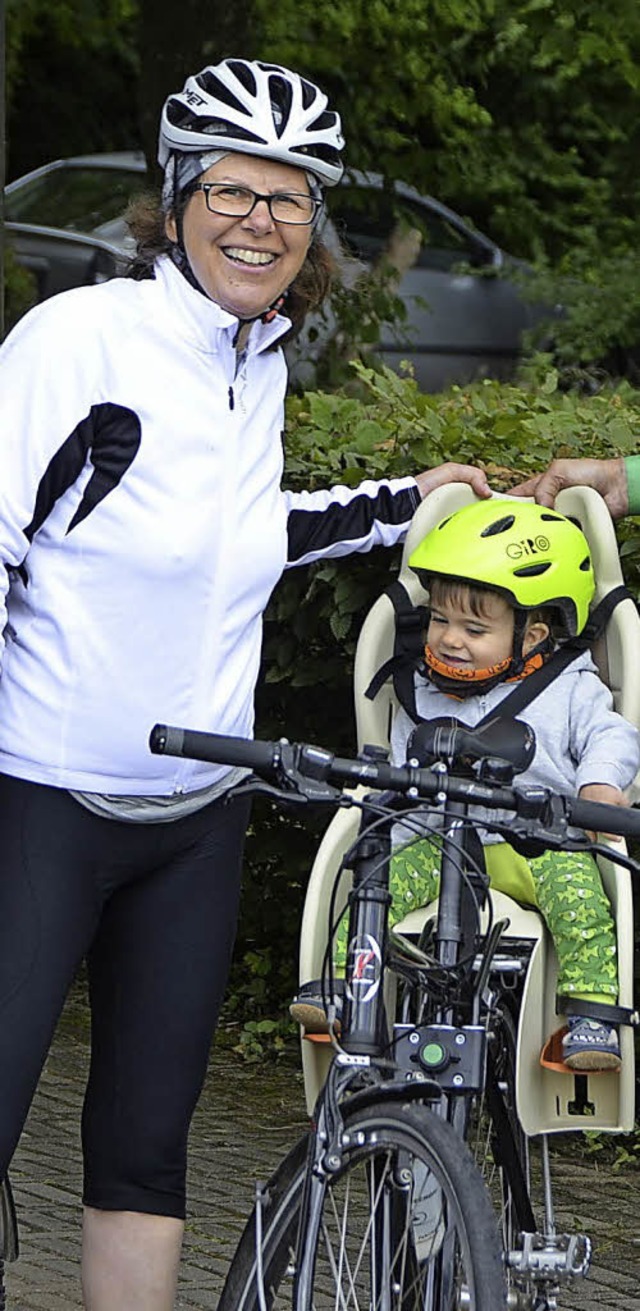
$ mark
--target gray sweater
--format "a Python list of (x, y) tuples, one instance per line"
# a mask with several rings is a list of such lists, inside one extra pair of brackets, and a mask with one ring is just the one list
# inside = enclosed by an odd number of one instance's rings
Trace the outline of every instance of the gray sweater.
[[(614, 710), (611, 693), (599, 676), (591, 656), (585, 652), (559, 674), (539, 695), (515, 717), (531, 725), (536, 737), (536, 752), (531, 766), (516, 777), (515, 786), (541, 785), (566, 795), (575, 795), (587, 784), (608, 784), (623, 791), (631, 784), (640, 767), (640, 733)], [(473, 728), (490, 712), (496, 710), (513, 689), (514, 683), (500, 683), (485, 694), (458, 699), (440, 691), (420, 675), (416, 675), (416, 703), (418, 712), (425, 720), (448, 715)], [(394, 717), (391, 735), (391, 759), (396, 764), (405, 763), (407, 739), (415, 726), (404, 710), (399, 708)], [(411, 835), (399, 825), (394, 829), (394, 845), (408, 841)], [(482, 833), (482, 839), (490, 843), (501, 840), (497, 835)], [(492, 812), (492, 818), (508, 822), (507, 812)], [(475, 808), (474, 818), (488, 817), (488, 811)]]

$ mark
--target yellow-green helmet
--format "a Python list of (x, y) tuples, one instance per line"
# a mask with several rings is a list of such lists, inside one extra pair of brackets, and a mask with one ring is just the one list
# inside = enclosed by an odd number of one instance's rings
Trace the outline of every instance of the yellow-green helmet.
[(495, 589), (503, 594), (517, 607), (528, 610), (549, 607), (561, 611), (569, 635), (579, 634), (585, 626), (595, 589), (595, 582), (589, 546), (584, 535), (575, 523), (556, 511), (524, 500), (498, 498), (474, 502), (444, 519), (422, 541), (409, 558), (409, 566), (421, 575), (448, 577)]

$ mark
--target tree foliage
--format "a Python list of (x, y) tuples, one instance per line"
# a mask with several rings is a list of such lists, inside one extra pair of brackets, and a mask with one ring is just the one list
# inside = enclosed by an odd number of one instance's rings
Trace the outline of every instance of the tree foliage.
[(210, 0), (188, 0), (184, 3), (166, 3), (158, 5), (157, 0), (136, 0), (138, 12), (138, 44), (140, 64), (140, 138), (150, 169), (155, 169), (159, 114), (168, 92), (181, 88), (187, 76), (208, 63), (214, 63), (230, 54), (242, 52), (244, 58), (254, 58), (259, 53), (255, 45), (256, 28), (251, 22), (252, 0), (234, 0), (233, 4), (213, 5)]
[[(410, 181), (460, 210), (517, 254), (530, 257), (543, 252), (554, 260), (575, 245), (627, 249), (637, 245), (640, 203), (637, 163), (640, 114), (640, 9), (634, 0), (619, 0), (614, 8), (603, 0), (336, 0), (319, 5), (313, 0), (238, 0), (234, 6), (211, 5), (211, 0), (185, 0), (178, 6), (144, 0), (9, 0), (7, 24), (12, 174), (32, 165), (34, 152), (48, 150), (37, 161), (74, 150), (102, 149), (110, 138), (151, 149), (161, 98), (194, 68), (227, 54), (260, 56), (298, 67), (328, 87), (344, 118), (350, 163)], [(49, 96), (46, 109), (37, 92), (43, 72)], [(59, 138), (54, 149), (46, 125), (52, 117)], [(131, 119), (138, 92), (139, 110)]]
[(116, 50), (130, 53), (130, 24), (137, 11), (137, 0), (53, 0), (6, 0), (6, 74), (8, 99), (10, 104), (18, 83), (23, 77), (32, 85), (38, 81), (38, 72), (28, 68), (29, 59), (26, 47), (29, 40), (46, 30), (52, 39), (68, 51), (82, 50), (89, 54), (102, 54)]
[(6, 31), (8, 178), (18, 176), (34, 167), (67, 154), (125, 148), (138, 143), (138, 59), (136, 43), (137, 0), (7, 0)]
[(640, 11), (634, 0), (623, 0), (613, 9), (601, 0), (378, 0), (340, 0), (319, 6), (311, 0), (282, 0), (275, 11), (265, 0), (256, 0), (256, 11), (265, 30), (268, 56), (303, 67), (330, 86), (345, 118), (351, 162), (408, 180), (464, 212), (514, 251), (531, 257), (541, 250), (555, 256), (593, 230), (617, 240), (636, 230), (638, 208), (637, 159), (640, 80)]

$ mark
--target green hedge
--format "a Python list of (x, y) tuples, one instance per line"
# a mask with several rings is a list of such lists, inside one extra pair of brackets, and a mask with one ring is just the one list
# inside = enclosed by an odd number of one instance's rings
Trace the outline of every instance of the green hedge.
[[(625, 384), (589, 395), (559, 390), (558, 376), (546, 358), (539, 358), (522, 377), (518, 386), (489, 381), (435, 395), (422, 394), (410, 377), (401, 378), (388, 371), (378, 374), (358, 366), (356, 383), (336, 393), (311, 393), (288, 400), (286, 439), (286, 484), (295, 489), (322, 487), (339, 481), (353, 486), (366, 477), (403, 475), (453, 459), (483, 465), (495, 490), (505, 491), (524, 475), (545, 467), (554, 454), (604, 456), (640, 450), (640, 393)], [(399, 563), (399, 552), (380, 551), (290, 571), (276, 589), (265, 619), (263, 673), (258, 699), (257, 735), (314, 741), (348, 752), (355, 746), (351, 683), (354, 650), (364, 615)], [(259, 1014), (283, 1006), (296, 978), (297, 942), (305, 884), (318, 837), (329, 817), (315, 815), (304, 825), (295, 811), (285, 813), (259, 801), (249, 842), (240, 938), (234, 975), (232, 1008), (243, 1009), (248, 999)], [(627, 583), (640, 594), (640, 532), (634, 519), (618, 528)]]

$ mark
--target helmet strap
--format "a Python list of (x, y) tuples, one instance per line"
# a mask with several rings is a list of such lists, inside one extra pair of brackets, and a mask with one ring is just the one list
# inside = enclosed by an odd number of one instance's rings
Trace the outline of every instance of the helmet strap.
[(196, 278), (192, 269), (184, 246), (177, 242), (172, 244), (170, 252), (170, 258), (176, 267), (194, 289), (196, 290), (206, 298), (210, 299)]
[(527, 624), (527, 618), (528, 612), (522, 608), (518, 607), (514, 607), (514, 626), (512, 660), (512, 674), (517, 677), (521, 673), (524, 666), (525, 659), (523, 653), (523, 647)]

